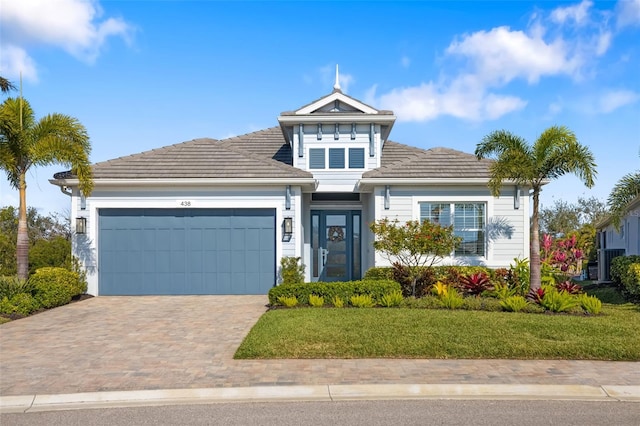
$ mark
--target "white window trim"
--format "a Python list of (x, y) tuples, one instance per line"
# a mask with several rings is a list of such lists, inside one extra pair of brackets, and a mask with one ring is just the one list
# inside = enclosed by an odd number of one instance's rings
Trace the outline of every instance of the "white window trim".
[(456, 255), (453, 250), (448, 259), (475, 259), (487, 263), (492, 257), (492, 250), (491, 245), (487, 240), (486, 226), (493, 217), (494, 203), (493, 197), (479, 196), (412, 196), (412, 218), (420, 222), (420, 203), (456, 204), (457, 203), (482, 203), (486, 205), (485, 218), (485, 243), (484, 241), (485, 252), (485, 256), (468, 256)]

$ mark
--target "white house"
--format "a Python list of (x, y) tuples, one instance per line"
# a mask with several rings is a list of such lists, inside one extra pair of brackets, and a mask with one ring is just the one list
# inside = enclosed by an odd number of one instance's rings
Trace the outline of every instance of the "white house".
[(337, 83), (332, 93), (294, 111), (278, 115), (278, 126), (223, 140), (197, 139), (93, 165), (95, 189), (86, 199), (78, 191), (78, 179), (69, 172), (57, 173), (52, 181), (71, 196), (71, 216), (75, 229), (74, 252), (87, 270), (90, 295), (192, 294), (264, 294), (276, 284), (280, 259), (285, 256), (302, 257), (308, 281), (359, 280), (367, 269), (386, 262), (374, 253), (368, 223), (381, 218), (428, 219), (454, 225), (456, 234), (463, 238), (463, 244), (446, 261), (452, 263), (480, 264), (492, 267), (507, 267), (516, 256), (529, 257), (529, 189), (507, 184), (499, 197), (492, 197), (487, 187), (490, 160), (477, 161), (476, 156), (446, 148), (420, 149), (388, 140), (396, 118), (392, 112), (378, 110), (344, 94)]
[(611, 260), (615, 257), (619, 256), (640, 255), (640, 196), (638, 196), (630, 202), (626, 209), (626, 213), (621, 220), (620, 228), (616, 230), (612, 223), (612, 219), (608, 217), (596, 225), (597, 231), (598, 255), (598, 276), (600, 281), (611, 281), (610, 272)]

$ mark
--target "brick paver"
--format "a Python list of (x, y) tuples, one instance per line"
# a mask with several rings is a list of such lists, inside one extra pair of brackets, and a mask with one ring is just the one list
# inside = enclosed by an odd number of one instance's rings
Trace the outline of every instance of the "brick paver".
[(147, 296), (141, 297), (99, 297), (72, 304), (0, 326), (0, 395), (47, 394), (123, 390), (166, 389), (278, 385), (430, 383), (527, 384), (640, 385), (640, 362), (565, 361), (365, 359), (361, 360), (232, 360), (233, 354), (244, 336), (265, 310), (266, 296)]

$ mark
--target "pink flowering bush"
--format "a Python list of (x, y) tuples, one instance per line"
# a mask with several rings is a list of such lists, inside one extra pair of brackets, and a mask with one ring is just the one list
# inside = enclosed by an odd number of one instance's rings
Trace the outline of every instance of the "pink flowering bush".
[(585, 257), (585, 253), (582, 249), (578, 247), (578, 242), (575, 234), (565, 238), (553, 239), (549, 234), (544, 234), (541, 243), (541, 262), (550, 267), (560, 275), (567, 279), (580, 274), (582, 270), (582, 262)]

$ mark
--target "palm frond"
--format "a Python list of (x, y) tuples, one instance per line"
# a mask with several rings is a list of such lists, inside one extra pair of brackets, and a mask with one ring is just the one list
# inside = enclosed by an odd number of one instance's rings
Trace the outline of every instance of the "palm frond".
[(640, 196), (640, 170), (623, 176), (614, 186), (608, 198), (607, 202), (610, 210), (612, 222), (615, 228), (619, 231), (622, 217), (626, 214), (626, 209), (629, 203), (637, 197)]

